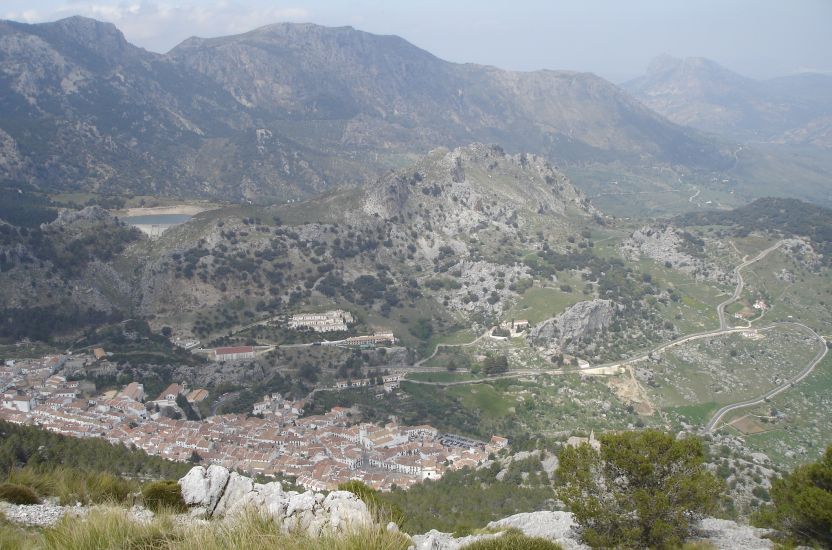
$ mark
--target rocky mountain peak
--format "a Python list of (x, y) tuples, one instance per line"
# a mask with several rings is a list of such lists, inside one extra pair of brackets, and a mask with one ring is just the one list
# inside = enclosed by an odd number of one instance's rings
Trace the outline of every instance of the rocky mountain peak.
[(531, 212), (565, 214), (568, 205), (587, 214), (595, 212), (584, 195), (573, 187), (566, 176), (557, 170), (543, 157), (532, 154), (508, 154), (499, 146), (476, 143), (451, 150), (440, 148), (432, 151), (412, 168), (389, 174), (383, 177), (368, 191), (364, 206), (366, 212), (387, 219), (403, 215), (412, 216), (426, 215), (435, 210), (467, 211), (460, 218), (471, 224), (490, 217), (495, 221), (502, 218), (510, 218), (517, 209)]
[(57, 47), (68, 47), (79, 52), (87, 52), (111, 62), (121, 61), (126, 56), (143, 54), (153, 55), (129, 43), (121, 32), (114, 24), (80, 16), (73, 16), (61, 20), (36, 26), (32, 26), (32, 30), (39, 31), (42, 37), (47, 41), (54, 42)]

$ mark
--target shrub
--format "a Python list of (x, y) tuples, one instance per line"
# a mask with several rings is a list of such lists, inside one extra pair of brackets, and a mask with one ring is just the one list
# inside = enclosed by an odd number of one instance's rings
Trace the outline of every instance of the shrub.
[(757, 518), (760, 523), (783, 530), (798, 541), (832, 548), (832, 446), (828, 446), (821, 460), (815, 463), (800, 466), (785, 478), (774, 481), (770, 493), (773, 505), (761, 511)]
[(34, 490), (24, 485), (9, 483), (0, 484), (0, 500), (19, 505), (26, 505), (39, 504), (40, 500)]
[(577, 447), (567, 447), (561, 453), (558, 474), (559, 496), (574, 514), (585, 541), (594, 547), (624, 547), (661, 548), (678, 546), (688, 536), (695, 521), (714, 508), (722, 487), (719, 481), (704, 468), (704, 452), (702, 442), (697, 438), (676, 439), (671, 435), (653, 430), (601, 435), (599, 451), (586, 444)]
[(182, 497), (181, 488), (176, 480), (164, 480), (147, 484), (142, 490), (142, 494), (145, 506), (155, 512), (162, 510), (168, 510), (182, 512), (188, 510)]
[(540, 537), (530, 537), (523, 534), (512, 531), (501, 536), (493, 538), (477, 541), (462, 547), (462, 550), (562, 550), (562, 547), (556, 543)]

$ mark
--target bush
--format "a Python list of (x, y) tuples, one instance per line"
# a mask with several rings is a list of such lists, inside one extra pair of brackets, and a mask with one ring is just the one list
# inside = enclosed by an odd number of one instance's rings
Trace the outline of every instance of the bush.
[(142, 490), (143, 499), (146, 507), (155, 512), (162, 510), (167, 510), (179, 512), (183, 512), (188, 509), (182, 497), (181, 488), (176, 480), (164, 480), (147, 484)]
[(462, 550), (562, 550), (562, 547), (556, 543), (540, 537), (529, 537), (521, 533), (511, 531), (498, 537), (477, 541), (462, 547)]
[(599, 451), (586, 444), (576, 447), (566, 447), (561, 453), (558, 473), (559, 497), (571, 510), (586, 542), (595, 547), (617, 547), (663, 548), (678, 546), (688, 536), (695, 521), (714, 509), (722, 486), (716, 478), (704, 468), (704, 451), (702, 443), (698, 438), (675, 439), (672, 435), (653, 430), (601, 435)]
[(39, 504), (40, 500), (37, 494), (31, 488), (24, 485), (9, 483), (0, 484), (0, 499), (7, 502), (18, 505), (26, 505)]
[(797, 541), (832, 548), (832, 446), (828, 446), (821, 460), (815, 463), (800, 466), (783, 479), (774, 480), (770, 493), (773, 505), (761, 511), (756, 520), (764, 525), (780, 529), (788, 533)]

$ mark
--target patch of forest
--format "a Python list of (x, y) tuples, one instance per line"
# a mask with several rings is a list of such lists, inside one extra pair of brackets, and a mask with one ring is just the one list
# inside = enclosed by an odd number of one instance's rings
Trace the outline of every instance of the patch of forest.
[(682, 226), (700, 226), (715, 225), (732, 227), (734, 236), (744, 237), (754, 231), (774, 232), (805, 237), (811, 240), (816, 250), (824, 256), (823, 261), (826, 266), (832, 264), (832, 210), (795, 199), (783, 198), (760, 198), (745, 206), (729, 211), (692, 212), (673, 218), (676, 224)]

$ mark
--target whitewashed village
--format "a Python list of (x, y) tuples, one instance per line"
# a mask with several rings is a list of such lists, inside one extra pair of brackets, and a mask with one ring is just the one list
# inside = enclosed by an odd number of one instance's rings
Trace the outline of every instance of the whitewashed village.
[[(35, 359), (7, 360), (0, 368), (0, 419), (15, 423), (36, 425), (54, 432), (81, 438), (98, 437), (172, 460), (219, 465), (255, 476), (295, 478), (297, 485), (313, 490), (334, 490), (342, 482), (357, 479), (376, 489), (407, 488), (426, 479), (437, 479), (450, 470), (478, 466), (508, 445), (508, 439), (494, 435), (488, 443), (441, 432), (430, 425), (408, 426), (392, 421), (384, 425), (354, 422), (352, 410), (336, 406), (323, 415), (304, 416), (305, 400), (291, 401), (276, 393), (262, 397), (249, 414), (217, 414), (201, 420), (184, 420), (183, 400), (194, 406), (209, 395), (207, 390), (174, 383), (157, 395), (146, 395), (142, 384), (134, 381), (116, 390), (94, 395), (82, 391), (80, 383), (61, 374), (66, 362), (89, 363), (106, 360), (106, 351), (98, 347), (85, 354), (53, 355)], [(317, 331), (342, 330), (353, 318), (341, 311), (324, 314), (295, 315), (290, 321), (292, 327)], [(215, 360), (240, 361), (254, 358), (256, 351), (251, 345), (213, 349)], [(392, 333), (379, 333), (367, 336), (355, 336), (341, 342), (361, 346), (394, 341)], [(383, 391), (396, 390), (404, 373), (395, 372), (383, 377)], [(336, 381), (335, 389), (368, 386), (371, 380)]]

